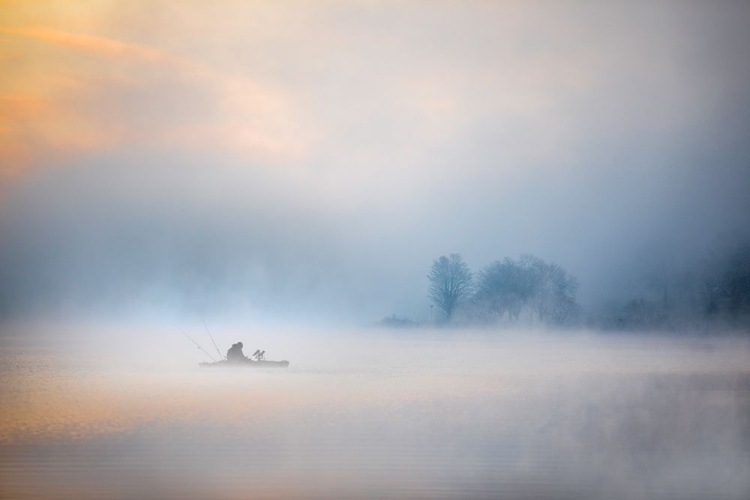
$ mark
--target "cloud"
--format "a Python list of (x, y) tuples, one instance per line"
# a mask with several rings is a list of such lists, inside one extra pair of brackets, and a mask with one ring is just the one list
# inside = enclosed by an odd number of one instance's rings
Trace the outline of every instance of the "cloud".
[(283, 159), (293, 157), (304, 148), (304, 138), (289, 125), (293, 113), (282, 93), (265, 88), (246, 77), (230, 77), (206, 65), (142, 44), (127, 43), (107, 37), (85, 35), (44, 28), (4, 28), (5, 35), (46, 43), (63, 50), (35, 51), (28, 42), (11, 44), (12, 56), (6, 66), (11, 73), (17, 73), (17, 60), (24, 60), (26, 77), (39, 78), (38, 72), (43, 70), (45, 83), (30, 81), (14, 92), (0, 87), (0, 98), (4, 104), (0, 117), (3, 133), (0, 137), (3, 160), (0, 169), (0, 180), (14, 178), (30, 168), (40, 168), (63, 158), (121, 147), (193, 149), (197, 150), (228, 149), (249, 159)]
[(34, 28), (25, 28), (5, 29), (6, 33), (39, 40), (82, 51), (109, 57), (124, 58), (153, 63), (166, 63), (178, 66), (195, 67), (197, 66), (151, 47), (135, 44), (130, 44), (104, 37), (70, 33), (58, 30), (36, 27)]
[[(475, 270), (495, 259), (530, 252), (557, 262), (582, 279), (581, 295), (607, 296), (631, 256), (645, 249), (698, 249), (715, 232), (747, 226), (750, 63), (745, 54), (750, 8), (736, 4), (721, 6), (661, 4), (641, 9), (624, 4), (437, 4), (428, 8), (420, 3), (250, 3), (154, 2), (148, 14), (129, 4), (83, 4), (75, 14), (64, 9), (24, 14), (3, 23), (0, 140), (6, 189), (6, 234), (6, 268), (17, 269), (16, 283), (35, 283), (34, 289), (65, 290), (78, 284), (74, 268), (96, 285), (109, 280), (131, 291), (129, 277), (152, 279), (191, 304), (210, 299), (218, 306), (246, 286), (280, 307), (297, 303), (299, 290), (343, 309), (391, 312), (422, 306), (424, 270), (440, 253), (461, 252)], [(49, 247), (64, 246), (68, 252), (43, 274), (30, 239)], [(53, 228), (84, 226), (93, 257), (85, 245)], [(122, 274), (105, 272), (111, 259), (130, 271)], [(225, 253), (205, 248), (206, 240), (221, 240)], [(80, 285), (84, 304), (98, 287)], [(86, 268), (89, 261), (104, 263), (95, 272)], [(129, 240), (143, 241), (143, 248), (120, 244)]]

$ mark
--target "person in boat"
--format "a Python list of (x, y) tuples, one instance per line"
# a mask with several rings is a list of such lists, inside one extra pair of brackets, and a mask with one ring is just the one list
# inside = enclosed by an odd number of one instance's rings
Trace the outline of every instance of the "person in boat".
[(242, 350), (243, 348), (243, 342), (239, 342), (232, 345), (230, 349), (227, 352), (226, 358), (229, 363), (240, 363), (248, 361), (248, 358), (244, 354)]

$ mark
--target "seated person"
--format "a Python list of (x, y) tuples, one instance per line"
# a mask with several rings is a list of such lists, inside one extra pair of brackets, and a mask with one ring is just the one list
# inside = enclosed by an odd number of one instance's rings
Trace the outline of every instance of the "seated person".
[(232, 347), (228, 350), (226, 358), (229, 363), (239, 363), (244, 362), (248, 360), (245, 356), (242, 350), (243, 346), (243, 342), (239, 342), (232, 345)]

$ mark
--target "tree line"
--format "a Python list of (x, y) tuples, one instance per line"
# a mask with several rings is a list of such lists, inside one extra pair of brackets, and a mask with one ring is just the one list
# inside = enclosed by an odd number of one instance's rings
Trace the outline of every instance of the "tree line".
[[(494, 261), (477, 272), (472, 272), (459, 254), (444, 255), (434, 260), (427, 277), (429, 285), (427, 295), (437, 314), (430, 320), (434, 322), (484, 326), (511, 325), (585, 326), (592, 329), (613, 330), (668, 330), (681, 331), (700, 330), (713, 331), (725, 329), (750, 331), (750, 242), (715, 243), (703, 255), (678, 267), (672, 260), (655, 261), (639, 270), (633, 269), (632, 275), (641, 275), (639, 287), (626, 299), (610, 303), (609, 307), (584, 313), (575, 298), (580, 282), (560, 266), (531, 255)], [(395, 316), (386, 322), (394, 326), (398, 320)]]
[(474, 274), (458, 253), (439, 257), (434, 261), (428, 275), (428, 297), (438, 310), (438, 321), (491, 325), (505, 323), (512, 324), (522, 322), (561, 326), (575, 324), (580, 320), (581, 310), (575, 299), (579, 281), (556, 263), (549, 263), (532, 255), (523, 255), (516, 260), (509, 258), (493, 262)]
[(650, 264), (642, 273), (640, 291), (614, 311), (592, 316), (586, 320), (592, 328), (638, 330), (658, 329), (663, 330), (706, 329), (710, 330), (721, 328), (750, 330), (750, 242), (723, 242), (717, 241), (699, 258), (680, 265), (666, 259)]

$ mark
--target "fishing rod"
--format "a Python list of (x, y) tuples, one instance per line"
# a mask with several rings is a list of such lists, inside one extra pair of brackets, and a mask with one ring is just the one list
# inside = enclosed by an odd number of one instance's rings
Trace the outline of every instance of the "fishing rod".
[(205, 349), (186, 333), (176, 325), (174, 325), (182, 334), (197, 346), (199, 350), (203, 351), (213, 362), (217, 362), (216, 361)]
[(205, 322), (205, 321), (202, 320), (202, 324), (203, 323), (214, 346), (215, 347), (220, 359), (224, 359), (224, 356), (222, 355), (220, 350), (215, 342), (215, 341), (210, 331)]

